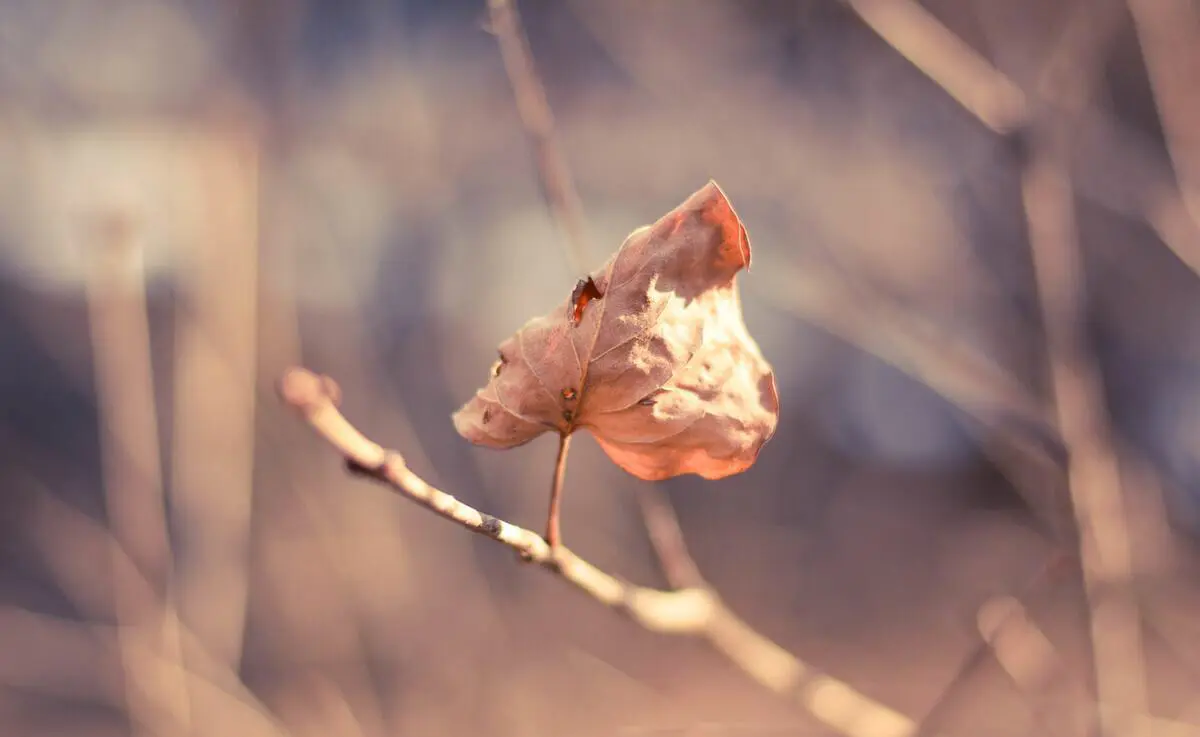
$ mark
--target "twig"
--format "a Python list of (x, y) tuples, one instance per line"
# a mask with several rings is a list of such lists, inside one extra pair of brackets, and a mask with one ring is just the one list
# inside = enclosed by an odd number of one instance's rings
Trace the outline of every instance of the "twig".
[(567, 165), (556, 143), (554, 120), (516, 8), (512, 0), (488, 0), (490, 15), (490, 30), (496, 35), (504, 64), (524, 127), (533, 144), (540, 182), (547, 205), (567, 236), (566, 250), (570, 266), (576, 274), (584, 274), (586, 252), (582, 206)]
[(467, 529), (507, 545), (524, 558), (557, 575), (601, 603), (625, 615), (650, 631), (703, 637), (761, 685), (778, 694), (794, 700), (828, 726), (849, 737), (907, 737), (913, 733), (914, 723), (903, 715), (864, 696), (846, 684), (816, 671), (738, 619), (707, 586), (693, 586), (668, 592), (629, 584), (596, 568), (563, 545), (553, 552), (545, 540), (534, 532), (482, 512), (427, 483), (408, 468), (402, 456), (371, 441), (346, 420), (336, 406), (340, 391), (332, 380), (295, 367), (282, 376), (279, 393), (287, 403), (300, 412), (312, 428), (344, 456), (348, 469), (384, 484), (392, 490)]
[(336, 405), (340, 391), (329, 377), (319, 377), (304, 369), (292, 368), (281, 379), (280, 392), (286, 402), (301, 412), (313, 428), (342, 453), (351, 471), (378, 481), (440, 515), (474, 532), (508, 545), (528, 560), (554, 571), (605, 605), (625, 612), (649, 630), (671, 632), (699, 630), (711, 614), (711, 603), (706, 591), (663, 592), (627, 584), (597, 569), (562, 545), (554, 552), (540, 535), (477, 510), (429, 484), (410, 470), (400, 454), (385, 449), (364, 436), (341, 415)]

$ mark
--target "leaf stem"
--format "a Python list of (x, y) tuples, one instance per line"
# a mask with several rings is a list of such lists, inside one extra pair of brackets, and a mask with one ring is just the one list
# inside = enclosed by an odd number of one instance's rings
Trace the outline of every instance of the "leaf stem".
[(561, 533), (560, 524), (562, 491), (566, 468), (566, 462), (570, 445), (571, 432), (559, 435), (559, 444), (552, 484), (546, 531), (546, 540), (551, 549), (552, 553), (556, 552), (561, 543)]

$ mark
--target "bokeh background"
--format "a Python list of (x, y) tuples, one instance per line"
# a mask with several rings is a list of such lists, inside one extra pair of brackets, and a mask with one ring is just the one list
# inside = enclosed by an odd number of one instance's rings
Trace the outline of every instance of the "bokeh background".
[[(497, 516), (540, 529), (556, 446), (549, 436), (504, 454), (473, 447), (457, 436), (449, 417), (485, 380), (497, 344), (528, 319), (560, 303), (579, 277), (543, 197), (537, 167), (481, 0), (0, 0), (0, 735), (65, 735), (547, 735), (826, 735), (820, 723), (754, 682), (699, 640), (650, 634), (495, 545), (345, 472), (334, 454), (279, 402), (272, 387), (285, 367), (299, 362), (339, 380), (347, 416), (440, 487)], [(1052, 680), (1090, 683), (1086, 602), (1077, 575), (1025, 590), (1059, 542), (1067, 454), (1054, 428), (1048, 358), (1020, 178), (1038, 144), (1035, 128), (1011, 122), (1012, 97), (986, 98), (972, 114), (865, 22), (859, 12), (888, 2), (525, 1), (519, 7), (587, 218), (587, 267), (714, 178), (747, 223), (754, 265), (740, 280), (747, 323), (776, 371), (783, 411), (779, 430), (750, 472), (719, 482), (680, 477), (663, 483), (702, 571), (736, 613), (799, 657), (906, 715), (959, 735), (1050, 735), (1044, 713), (991, 657), (962, 670), (981, 644), (975, 614), (990, 597), (1016, 593), (1067, 664)], [(1200, 233), (1186, 158), (1195, 159), (1200, 36), (1178, 23), (1163, 43), (1180, 70), (1173, 88), (1155, 75), (1147, 34), (1123, 3), (1100, 0), (928, 0), (923, 7), (1025, 97), (1023, 120), (1067, 120), (1066, 164), (1075, 187), (1084, 354), (1098, 373), (1131, 529), (1152, 712), (1174, 720), (1200, 703)], [(646, 585), (664, 585), (635, 500), (638, 485), (584, 436), (573, 445), (563, 519), (570, 546), (605, 569)], [(951, 55), (949, 69), (978, 92), (976, 70)]]

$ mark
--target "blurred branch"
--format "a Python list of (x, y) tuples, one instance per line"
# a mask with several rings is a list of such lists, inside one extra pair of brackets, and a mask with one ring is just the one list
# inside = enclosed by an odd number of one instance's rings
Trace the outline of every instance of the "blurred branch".
[[(81, 675), (91, 678), (93, 674), (80, 672), (80, 663), (63, 665), (61, 661), (84, 661), (107, 653), (122, 637), (118, 627), (108, 624), (63, 620), (8, 606), (0, 606), (0, 630), (11, 638), (38, 644), (47, 657), (38, 657), (33, 670), (0, 666), (0, 683), (60, 695), (65, 681), (72, 693), (85, 695), (115, 709), (124, 705), (120, 696), (109, 692), (102, 683), (76, 684)], [(191, 691), (202, 694), (210, 703), (221, 704), (222, 733), (250, 737), (287, 737), (285, 733), (261, 705), (246, 698), (247, 691), (235, 677), (217, 681), (190, 671), (183, 671), (182, 675)], [(173, 662), (161, 662), (162, 654), (148, 643), (139, 640), (132, 651), (146, 670), (174, 666)], [(177, 726), (167, 732), (154, 732), (156, 737), (181, 736), (193, 734)]]
[(579, 275), (586, 272), (584, 222), (581, 203), (573, 183), (569, 168), (556, 143), (554, 122), (551, 110), (547, 102), (544, 87), (537, 72), (516, 7), (511, 0), (488, 0), (491, 32), (496, 35), (506, 71), (510, 81), (523, 125), (534, 147), (540, 182), (547, 205), (567, 236), (566, 249), (570, 267)]
[(599, 602), (627, 616), (650, 631), (703, 637), (762, 686), (780, 695), (792, 697), (826, 725), (849, 737), (905, 737), (912, 734), (915, 726), (907, 717), (862, 695), (846, 684), (820, 673), (753, 630), (728, 610), (718, 596), (696, 575), (674, 519), (666, 506), (651, 507), (651, 534), (664, 556), (664, 567), (675, 580), (691, 584), (671, 592), (631, 585), (599, 570), (562, 545), (554, 550), (534, 532), (479, 511), (427, 483), (408, 468), (402, 456), (377, 444), (362, 435), (336, 408), (340, 391), (332, 380), (295, 367), (284, 374), (279, 390), (285, 402), (300, 412), (313, 429), (343, 455), (350, 470), (384, 484), (404, 497), (473, 532), (489, 537), (517, 551), (523, 559), (535, 563), (570, 583)]
[(637, 497), (650, 540), (665, 576), (672, 588), (708, 587), (688, 549), (675, 511), (659, 487), (648, 484), (639, 484)]
[(1070, 672), (1050, 641), (1030, 619), (1020, 601), (1012, 597), (998, 597), (987, 602), (978, 612), (978, 626), (983, 639), (990, 647), (997, 661), (1014, 682), (1050, 735), (1086, 735), (1092, 723), (1094, 711), (1087, 708), (1091, 700), (1082, 685)]
[[(1144, 734), (1178, 737), (1200, 737), (1200, 727), (1191, 713), (1186, 712), (1177, 719), (1166, 719), (1145, 714), (1128, 714), (1111, 704), (1095, 703), (1080, 682), (1072, 675), (1051, 641), (1032, 620), (1019, 601), (1011, 597), (999, 597), (988, 602), (979, 612), (978, 620), (980, 632), (993, 651), (999, 664), (1032, 703), (1043, 705), (1038, 711), (1045, 722), (1054, 727), (1053, 734), (1089, 734), (1097, 711), (1114, 719), (1135, 719), (1135, 729)], [(1081, 712), (1080, 707), (1090, 706), (1089, 712)]]
[(176, 606), (189, 627), (207, 642), (210, 649), (236, 670), (241, 655), (249, 582), (249, 539), (255, 440), (255, 367), (257, 359), (259, 152), (258, 135), (249, 113), (234, 109), (235, 117), (219, 127), (215, 138), (196, 144), (195, 159), (211, 215), (189, 253), (191, 268), (183, 270), (182, 289), (189, 308), (178, 313), (175, 334), (173, 441), (171, 464), (173, 521), (182, 532), (176, 555)]
[[(1054, 136), (1050, 142), (1035, 140), (1034, 158), (1024, 174), (1022, 187), (1047, 339), (1059, 424), (1069, 450), (1068, 485), (1080, 533), (1083, 568), (1092, 614), (1092, 633), (1099, 700), (1134, 714), (1146, 713), (1146, 700), (1139, 621), (1129, 585), (1132, 575), (1131, 544), (1125, 522), (1115, 451), (1107, 437), (1099, 377), (1083, 346), (1081, 265), (1076, 238), (1068, 164), (1067, 125), (1076, 122), (1088, 107), (1102, 40), (1110, 31), (1111, 22), (1095, 22), (1089, 5), (1074, 18), (1042, 81), (1043, 92), (1057, 93), (1067, 110), (1054, 121)], [(903, 31), (918, 15), (926, 26), (937, 22), (919, 6), (906, 0), (875, 0), (867, 3), (853, 2), (857, 10), (887, 7), (891, 13), (868, 15), (863, 18), (902, 54), (911, 59), (920, 52)], [(913, 61), (953, 95), (954, 78), (949, 67), (933, 67)], [(1104, 734), (1117, 734), (1113, 711), (1103, 710), (1100, 716)], [(997, 73), (981, 74), (976, 84), (994, 86)], [(950, 43), (951, 35), (925, 38), (927, 43)], [(1027, 135), (1041, 133), (1026, 121)], [(1179, 252), (1185, 262), (1196, 253)]]
[(1200, 101), (1196, 94), (1196, 77), (1200, 70), (1200, 13), (1192, 0), (1128, 0), (1128, 6), (1133, 18), (1167, 144), (1183, 197), (1183, 202), (1193, 222), (1200, 221)]
[[(1109, 439), (1099, 372), (1087, 349), (1083, 323), (1086, 306), (1071, 187), (1065, 164), (1067, 128), (1059, 123), (1040, 142), (1023, 177), (1022, 190), (1046, 339), (1046, 346), (1060, 428), (1069, 447), (1068, 484), (1081, 539), (1080, 553), (1091, 616), (1091, 631), (1098, 700), (1132, 714), (1146, 714), (1147, 700), (1139, 616), (1131, 588), (1132, 570), (1131, 544), (1124, 516), (1121, 482), (1115, 451)], [(1101, 710), (1101, 734), (1113, 737), (1136, 725), (1114, 718), (1114, 712)]]
[[(114, 553), (112, 558), (114, 610), (126, 683), (126, 700), (132, 722), (150, 736), (190, 732), (191, 708), (183, 670), (178, 618), (170, 602), (171, 552), (166, 523), (162, 478), (141, 251), (134, 241), (137, 235), (127, 213), (104, 213), (95, 224), (87, 245), (92, 262), (87, 283), (88, 307), (99, 409), (104, 489), (109, 520), (118, 545), (129, 551), (133, 567), (119, 565)], [(138, 569), (155, 582), (147, 593), (135, 580)], [(146, 649), (158, 654), (158, 658), (145, 658)], [(163, 593), (155, 596), (154, 585), (163, 586)]]
[(1149, 710), (1140, 614), (1133, 589), (1133, 553), (1116, 447), (1111, 439), (1100, 370), (1088, 345), (1085, 325), (1088, 303), (1085, 289), (1083, 259), (1078, 240), (1074, 195), (1068, 166), (1073, 123), (1087, 108), (1102, 64), (1108, 38), (1087, 15), (1075, 17), (1066, 35), (1070, 42), (1053, 75), (1044, 77), (1044, 91), (1065, 103), (1065, 114), (1032, 129), (1031, 158), (1022, 174), (1022, 193), (1058, 424), (1070, 452), (1067, 480), (1080, 538), (1080, 558), (1089, 608), (1093, 664), (1098, 702), (1106, 707), (1098, 710), (1099, 733), (1106, 737), (1147, 733), (1144, 717)]
[[(1035, 103), (1053, 113), (1060, 101), (1044, 95), (1045, 90), (1039, 90), (1039, 99), (1033, 99), (941, 23), (934, 15), (913, 0), (845, 0), (870, 28), (993, 131), (1002, 135), (1026, 136), (1033, 121)], [(1146, 154), (1128, 139), (1134, 137), (1117, 120), (1089, 106), (1084, 117), (1075, 122), (1091, 135), (1081, 135), (1073, 171), (1077, 175), (1079, 192), (1112, 210), (1127, 215), (1140, 214), (1181, 261), (1200, 275), (1200, 228), (1195, 207), (1189, 211), (1186, 199), (1155, 167), (1145, 165)], [(1094, 3), (1081, 2), (1072, 24), (1105, 28), (1116, 23), (1110, 7), (1102, 7), (1098, 19)], [(1127, 159), (1137, 162), (1139, 187), (1125, 187), (1114, 181), (1114, 172), (1128, 173)], [(1070, 44), (1051, 57), (1050, 69), (1060, 69), (1061, 60), (1071, 57)], [(1178, 72), (1177, 79), (1193, 79), (1194, 72)], [(1144, 0), (1150, 6), (1158, 0)]]
[[(706, 636), (712, 645), (762, 685), (784, 698), (795, 699), (803, 708), (829, 726), (846, 735), (919, 735), (919, 726), (896, 712), (874, 703), (830, 677), (819, 674), (811, 667), (757, 633), (722, 604), (718, 608)], [(688, 550), (678, 518), (668, 500), (657, 486), (640, 484), (638, 498), (651, 541), (668, 582), (675, 589), (696, 588), (712, 592)]]
[(903, 56), (939, 85), (952, 97), (993, 131), (1002, 134), (1013, 133), (1024, 125), (1029, 116), (1025, 96), (1018, 86), (991, 66), (982, 56), (955, 35), (919, 4), (905, 0), (846, 0), (863, 21)]
[(1040, 399), (994, 363), (921, 316), (889, 300), (878, 291), (859, 290), (853, 282), (830, 271), (791, 268), (785, 264), (773, 264), (760, 272), (760, 283), (766, 296), (779, 306), (911, 376), (960, 408), (972, 422), (986, 452), (1058, 542), (1074, 548), (1075, 532), (1069, 503), (1061, 483), (1064, 454), (1058, 429)]
[[(147, 579), (120, 540), (110, 530), (54, 497), (47, 489), (39, 488), (30, 534), (49, 570), (75, 608), (94, 621), (109, 621), (123, 597), (149, 603), (160, 599), (153, 583)], [(267, 737), (288, 737), (287, 731), (272, 718), (269, 712), (228, 665), (210, 654), (203, 642), (175, 617), (174, 622), (179, 652), (164, 652), (151, 633), (144, 636), (118, 619), (115, 627), (83, 622), (103, 644), (105, 636), (114, 636), (121, 659), (132, 663), (133, 679), (127, 679), (126, 689), (155, 690), (167, 686), (186, 688), (189, 695), (224, 720), (221, 725), (223, 733)], [(167, 718), (154, 711), (149, 714), (154, 724), (140, 722), (144, 715), (136, 712), (130, 715), (135, 724), (156, 737), (188, 734), (180, 723), (163, 726)], [(111, 591), (109, 580), (95, 575), (94, 561), (106, 558), (113, 562), (112, 578), (123, 585)], [(249, 712), (255, 715), (253, 729), (243, 719)]]
[[(1146, 700), (1138, 613), (1128, 585), (1132, 576), (1129, 532), (1126, 527), (1115, 450), (1107, 439), (1098, 374), (1083, 348), (1081, 270), (1075, 237), (1064, 121), (1077, 121), (1087, 108), (1105, 43), (1117, 26), (1116, 4), (1111, 2), (1097, 14), (1094, 4), (1085, 4), (1073, 17), (1039, 79), (1039, 92), (1063, 106), (1054, 117), (1058, 136), (1049, 147), (1035, 148), (1035, 158), (1024, 175), (1023, 190), (1046, 329), (1060, 427), (1069, 450), (1068, 485), (1078, 525), (1085, 578), (1092, 611), (1092, 630), (1099, 702), (1107, 706), (1099, 711), (1103, 734), (1118, 734), (1117, 724), (1145, 730)], [(1020, 106), (1024, 120), (995, 113), (1019, 108), (1011, 99), (1012, 85), (918, 5), (906, 0), (848, 0), (865, 22), (995, 132), (1037, 135), (1029, 104)], [(942, 364), (943, 351), (923, 362), (921, 350), (902, 350), (912, 371), (942, 380), (931, 384), (963, 404), (964, 399), (944, 372), (921, 371), (922, 363)], [(1196, 255), (1192, 240), (1185, 249), (1164, 234), (1164, 238), (1186, 262)], [(1162, 205), (1148, 207), (1147, 218), (1159, 222)], [(992, 622), (993, 629), (1002, 629), (1006, 614)]]

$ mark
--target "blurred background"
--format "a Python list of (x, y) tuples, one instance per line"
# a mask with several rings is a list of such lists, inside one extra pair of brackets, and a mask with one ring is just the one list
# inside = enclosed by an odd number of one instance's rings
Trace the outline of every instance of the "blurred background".
[[(297, 362), (338, 379), (348, 418), (438, 486), (491, 514), (540, 530), (556, 446), (551, 436), (502, 454), (470, 446), (455, 433), (449, 417), (485, 381), (497, 344), (527, 320), (562, 302), (579, 276), (550, 213), (483, 0), (0, 0), (0, 735), (348, 735), (730, 735), (833, 735), (803, 710), (769, 692), (698, 639), (650, 634), (553, 577), (518, 565), (512, 552), (344, 472), (337, 456), (275, 398), (274, 381)], [(527, 0), (519, 8), (587, 219), (587, 269), (600, 265), (632, 229), (654, 221), (712, 178), (728, 193), (752, 237), (753, 267), (739, 278), (747, 323), (777, 373), (781, 426), (751, 471), (716, 483), (688, 476), (663, 482), (701, 571), (735, 613), (801, 659), (886, 705), (951, 735), (1052, 735), (1061, 684), (1091, 690), (1088, 607), (1078, 574), (1029, 588), (1055, 549), (1073, 548), (1066, 464), (1092, 460), (1123, 495), (1115, 515), (1129, 534), (1149, 711), (1200, 725), (1200, 365), (1199, 8), (1190, 0), (894, 0), (742, 2)], [(563, 532), (573, 549), (606, 570), (646, 585), (664, 586), (635, 498), (639, 485), (581, 436), (567, 474)], [(1062, 660), (1035, 697), (980, 641), (979, 608), (1002, 595), (1017, 596)], [(1094, 379), (1079, 450), (1058, 431), (1046, 317), (1080, 304), (1065, 381)], [(1066, 175), (1066, 220), (1030, 230), (1029, 221), (1055, 194), (1023, 178), (1043, 159)], [(1036, 259), (1038, 231), (1071, 246), (1054, 269)]]

